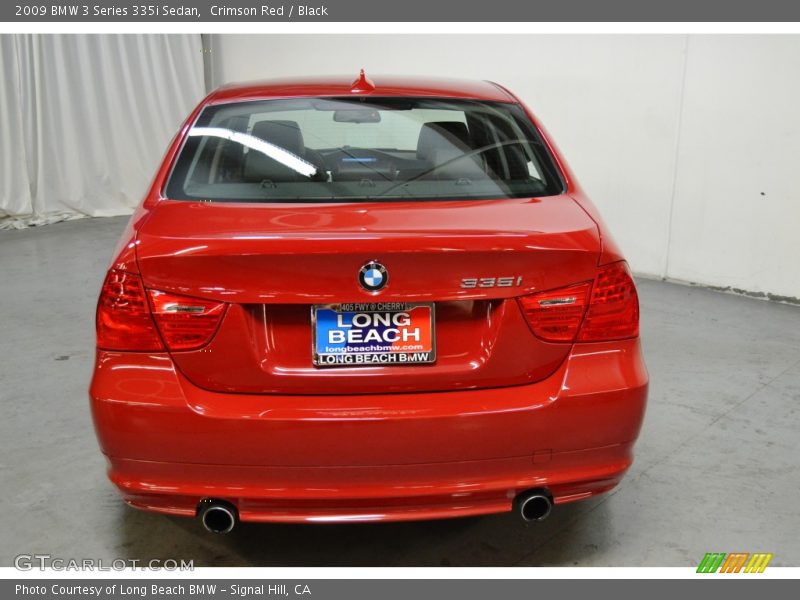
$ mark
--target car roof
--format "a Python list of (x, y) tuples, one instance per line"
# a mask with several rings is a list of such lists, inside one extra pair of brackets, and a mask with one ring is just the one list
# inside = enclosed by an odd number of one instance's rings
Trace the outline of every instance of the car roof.
[(249, 100), (276, 98), (332, 96), (415, 97), (434, 97), (468, 99), (505, 102), (517, 102), (516, 98), (502, 86), (488, 81), (462, 80), (457, 79), (391, 76), (367, 76), (363, 71), (357, 76), (334, 76), (310, 78), (291, 78), (229, 84), (219, 88), (208, 97), (207, 102), (213, 104)]

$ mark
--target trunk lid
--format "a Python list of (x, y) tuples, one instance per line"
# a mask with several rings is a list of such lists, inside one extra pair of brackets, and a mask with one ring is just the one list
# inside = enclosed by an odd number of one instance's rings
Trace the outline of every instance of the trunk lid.
[[(597, 226), (568, 195), (539, 198), (472, 201), (318, 204), (244, 204), (161, 201), (138, 231), (137, 256), (145, 287), (231, 303), (212, 342), (200, 350), (172, 353), (178, 368), (197, 386), (215, 391), (250, 393), (345, 394), (463, 389), (531, 383), (549, 376), (567, 356), (570, 345), (545, 343), (531, 333), (517, 303), (518, 296), (593, 279), (601, 246)], [(366, 302), (431, 302), (435, 304), (436, 363), (416, 365), (324, 368), (313, 367), (311, 305)], [(358, 270), (372, 259), (382, 262), (389, 274), (389, 284), (378, 294), (367, 293), (359, 284)], [(512, 286), (463, 288), (462, 279), (513, 280)]]

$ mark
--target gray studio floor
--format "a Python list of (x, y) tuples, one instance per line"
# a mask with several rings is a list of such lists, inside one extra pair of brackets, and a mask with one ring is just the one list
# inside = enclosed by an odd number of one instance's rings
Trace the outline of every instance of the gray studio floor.
[(651, 379), (650, 403), (634, 466), (619, 488), (604, 498), (557, 508), (546, 523), (525, 527), (512, 515), (407, 524), (331, 525), (242, 525), (229, 536), (211, 536), (192, 520), (147, 514), (125, 507), (106, 480), (89, 415), (86, 391), (92, 367), (94, 305), (104, 270), (126, 218), (81, 220), (19, 231), (0, 231), (0, 404), (5, 418), (0, 419), (0, 506), (5, 517), (0, 536), (0, 566), (10, 566), (16, 554), (44, 553), (63, 558), (193, 558), (196, 566), (325, 565), (468, 565), (693, 566), (709, 551), (773, 552), (773, 565), (800, 566), (800, 468), (800, 307), (777, 304), (662, 282), (640, 280), (643, 338)]

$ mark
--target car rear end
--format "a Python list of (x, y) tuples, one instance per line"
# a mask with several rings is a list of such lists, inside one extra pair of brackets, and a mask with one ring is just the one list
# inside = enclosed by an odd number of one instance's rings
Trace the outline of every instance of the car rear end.
[(227, 530), (226, 510), (234, 521), (358, 521), (438, 518), (504, 512), (517, 505), (528, 518), (545, 517), (551, 505), (586, 498), (613, 489), (630, 465), (646, 401), (647, 379), (638, 337), (638, 302), (631, 274), (542, 132), (513, 98), (496, 91), (500, 98), (410, 97), (395, 89), (391, 98), (374, 89), (358, 99), (309, 91), (291, 98), (207, 98), (176, 139), (146, 201), (135, 216), (107, 275), (98, 304), (98, 353), (90, 394), (98, 437), (109, 464), (109, 476), (130, 505), (178, 515), (223, 515), (213, 530)]

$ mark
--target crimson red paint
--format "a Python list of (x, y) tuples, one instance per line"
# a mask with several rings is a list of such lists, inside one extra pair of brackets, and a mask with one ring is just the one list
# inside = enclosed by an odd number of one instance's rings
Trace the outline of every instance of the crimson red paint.
[[(131, 506), (165, 513), (194, 516), (201, 499), (216, 498), (234, 504), (242, 521), (406, 520), (511, 511), (513, 498), (527, 489), (546, 489), (557, 504), (590, 497), (615, 487), (629, 466), (645, 409), (648, 381), (638, 337), (638, 298), (628, 267), (597, 213), (543, 129), (524, 106), (521, 111), (558, 180), (558, 190), (540, 194), (453, 198), (324, 198), (200, 200), (167, 198), (167, 182), (204, 109), (272, 99), (364, 99), (369, 111), (347, 103), (329, 112), (332, 122), (364, 128), (378, 124), (382, 98), (395, 109), (403, 98), (520, 105), (512, 93), (492, 83), (374, 78), (354, 87), (353, 78), (281, 81), (222, 88), (205, 99), (181, 128), (117, 249), (98, 303), (98, 352), (90, 394), (97, 436), (109, 463), (109, 476)], [(341, 311), (367, 304), (431, 303), (436, 346), (434, 363), (314, 366), (312, 305), (335, 305)], [(315, 165), (320, 184), (370, 188), (368, 159), (359, 153), (344, 167), (320, 168), (331, 148), (316, 148), (307, 154), (283, 147), (280, 160)], [(379, 149), (372, 153), (387, 158), (392, 178), (406, 163), (422, 162), (423, 152)], [(276, 152), (253, 141), (254, 124), (236, 134), (255, 151)], [(459, 189), (473, 190), (476, 184), (467, 168), (452, 177)], [(292, 185), (265, 177), (260, 183), (266, 194)], [(224, 152), (217, 152), (213, 169), (232, 169)], [(267, 127), (296, 127), (295, 121), (273, 120)], [(202, 128), (205, 135), (226, 136), (225, 130)], [(467, 119), (471, 131), (481, 124)]]

